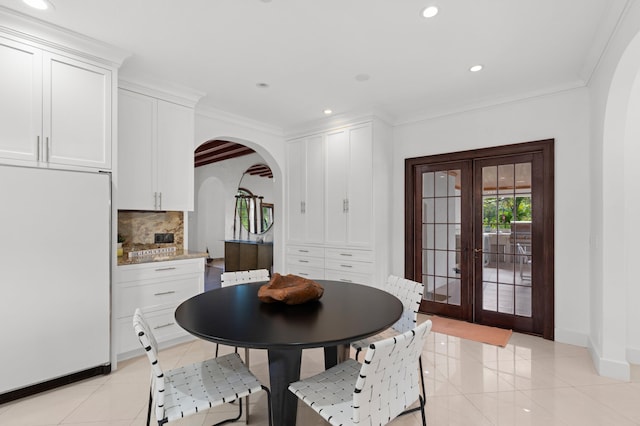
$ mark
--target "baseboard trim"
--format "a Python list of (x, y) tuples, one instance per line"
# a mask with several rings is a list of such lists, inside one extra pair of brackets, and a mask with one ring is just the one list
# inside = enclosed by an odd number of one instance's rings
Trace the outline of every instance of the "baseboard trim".
[(620, 361), (603, 358), (593, 343), (591, 339), (589, 339), (588, 349), (597, 372), (601, 376), (623, 381), (630, 381), (631, 376), (630, 365), (628, 361)]
[(56, 388), (96, 376), (109, 374), (111, 371), (111, 364), (98, 366), (85, 370), (61, 377), (32, 385), (5, 393), (0, 394), (0, 404), (2, 404), (29, 396)]
[(554, 341), (562, 343), (570, 344), (583, 347), (588, 347), (589, 339), (588, 335), (584, 333), (581, 333), (564, 329), (556, 328), (554, 331)]

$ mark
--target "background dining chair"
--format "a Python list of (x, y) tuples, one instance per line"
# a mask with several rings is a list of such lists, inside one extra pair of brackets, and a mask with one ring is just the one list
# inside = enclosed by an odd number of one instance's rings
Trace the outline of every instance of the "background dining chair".
[[(269, 271), (266, 269), (259, 269), (257, 270), (253, 270), (229, 272), (222, 273), (221, 278), (221, 287), (225, 287), (240, 284), (253, 282), (268, 281), (270, 280)], [(249, 349), (245, 347), (245, 361), (248, 366), (249, 364)], [(216, 357), (218, 356), (219, 346), (220, 345), (216, 344)], [(237, 353), (237, 346), (235, 350)]]
[(221, 278), (221, 285), (222, 287), (239, 284), (253, 282), (264, 281), (268, 281), (270, 278), (269, 271), (266, 269), (258, 269), (256, 270), (239, 271), (231, 272), (226, 272), (222, 273)]
[[(365, 339), (350, 343), (356, 351), (355, 358), (357, 359), (362, 349), (368, 348), (371, 344), (383, 339), (395, 336), (412, 329), (416, 326), (419, 307), (424, 293), (424, 284), (414, 281), (392, 275), (390, 275), (387, 280), (383, 289), (398, 298), (403, 303), (403, 310), (401, 318), (389, 328), (380, 333)], [(421, 357), (419, 361), (420, 375), (423, 397), (426, 397)]]
[(531, 280), (531, 275), (524, 274), (524, 266), (527, 265), (531, 266), (532, 262), (531, 259), (531, 255), (527, 253), (526, 249), (521, 243), (516, 243), (517, 249), (519, 256), (519, 265), (520, 263), (519, 270), (520, 278), (523, 280)]
[[(292, 383), (289, 388), (297, 397), (319, 414), (332, 425), (385, 425), (400, 415), (419, 410), (422, 415), (422, 425), (426, 426), (425, 401), (420, 393), (417, 367), (427, 336), (431, 329), (431, 321), (427, 320), (416, 327), (396, 336), (373, 343), (367, 351), (362, 364), (353, 359), (349, 359), (317, 375)], [(419, 407), (407, 409), (418, 400)]]
[(217, 358), (211, 359), (170, 370), (163, 371), (157, 356), (157, 342), (143, 316), (140, 309), (136, 309), (133, 318), (133, 327), (146, 353), (151, 365), (151, 385), (147, 417), (147, 426), (149, 426), (152, 406), (155, 400), (155, 414), (159, 426), (213, 407), (238, 400), (239, 406), (239, 413), (237, 417), (216, 423), (218, 425), (238, 420), (242, 415), (242, 399), (252, 393), (264, 390), (267, 394), (269, 425), (272, 424), (270, 391), (250, 372), (237, 353), (233, 353)]

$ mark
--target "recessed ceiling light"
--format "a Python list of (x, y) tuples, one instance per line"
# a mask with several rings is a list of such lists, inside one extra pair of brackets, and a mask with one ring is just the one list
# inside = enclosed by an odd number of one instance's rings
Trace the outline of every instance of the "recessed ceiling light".
[(268, 88), (269, 86), (269, 84), (262, 82), (258, 82), (260, 83), (256, 83), (256, 86), (259, 88)]
[(24, 3), (31, 7), (39, 10), (43, 10), (52, 9), (54, 8), (52, 3), (48, 0), (23, 0)]
[(323, 113), (326, 115), (331, 115), (333, 111), (331, 109), (327, 108), (328, 109), (324, 109)]
[(425, 18), (431, 18), (437, 15), (439, 10), (438, 11), (438, 7), (434, 6), (428, 6), (430, 7), (426, 7), (422, 12), (422, 16)]
[(478, 65), (471, 66), (469, 69), (469, 71), (473, 72), (477, 72), (483, 69), (483, 65), (477, 64)]

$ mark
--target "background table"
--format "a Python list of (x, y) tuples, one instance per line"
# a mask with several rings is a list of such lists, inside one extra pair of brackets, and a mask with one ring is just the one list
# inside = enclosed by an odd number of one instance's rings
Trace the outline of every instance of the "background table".
[(175, 317), (179, 325), (192, 334), (203, 339), (226, 345), (267, 350), (272, 397), (274, 424), (280, 426), (295, 425), (297, 409), (297, 398), (287, 390), (291, 382), (299, 380), (302, 348), (324, 347), (325, 353), (325, 368), (333, 366), (348, 349), (350, 342), (373, 335), (387, 328), (399, 319), (403, 310), (402, 303), (394, 296), (382, 290), (370, 286), (340, 282), (317, 280), (325, 289), (321, 300), (292, 306), (279, 303), (268, 304), (260, 301), (257, 296), (258, 288), (266, 283), (252, 283), (226, 287), (200, 294), (185, 301), (176, 310)]

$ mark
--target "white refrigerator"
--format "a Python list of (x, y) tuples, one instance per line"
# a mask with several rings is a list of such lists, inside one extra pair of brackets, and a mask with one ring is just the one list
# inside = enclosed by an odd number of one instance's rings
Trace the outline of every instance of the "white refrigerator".
[(111, 177), (108, 173), (93, 173), (0, 165), (0, 397), (18, 393), (39, 384), (84, 374), (91, 370), (107, 371), (110, 366), (110, 297)]

